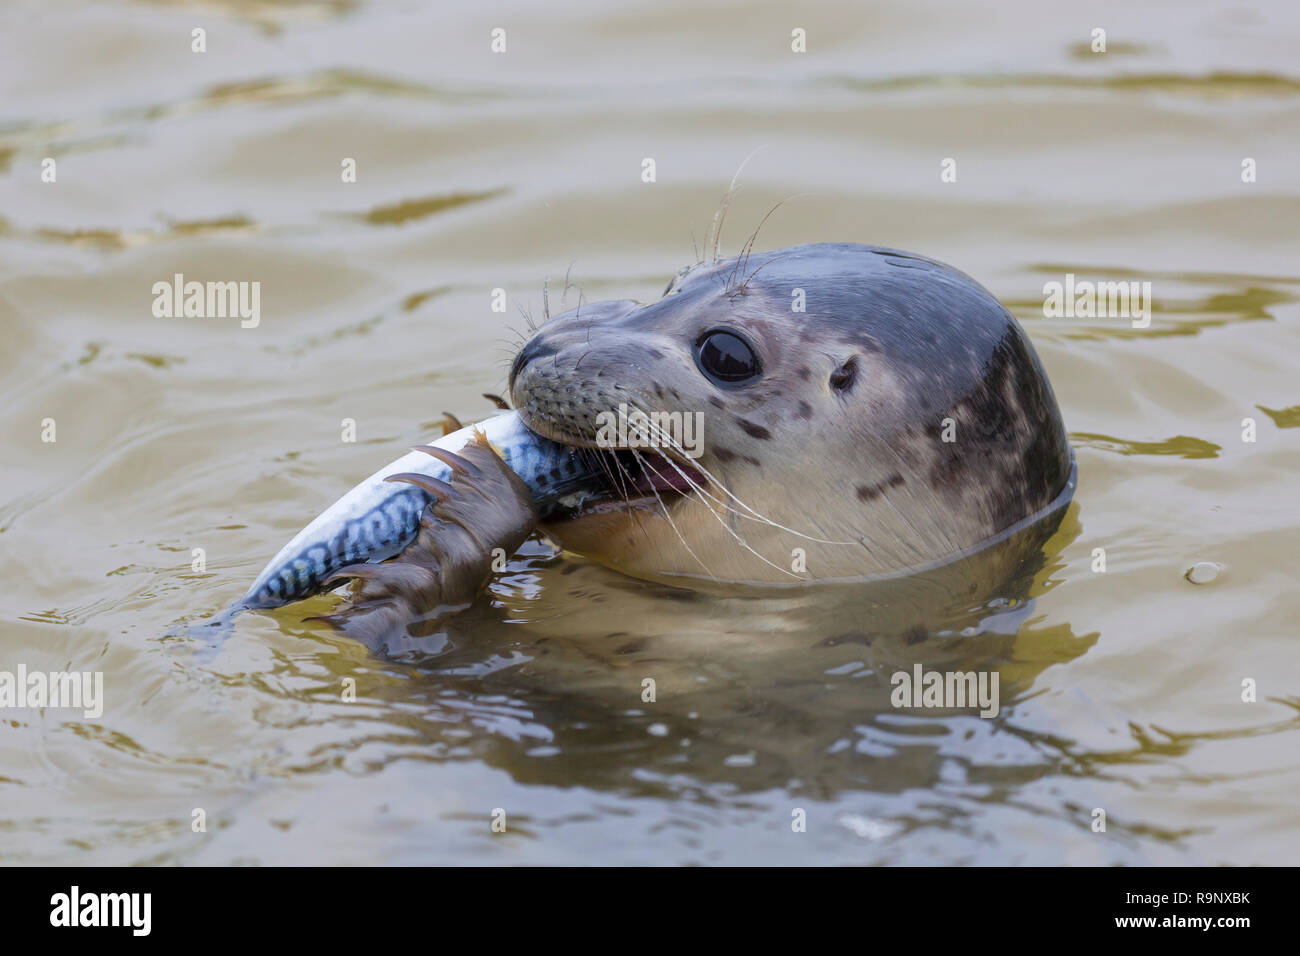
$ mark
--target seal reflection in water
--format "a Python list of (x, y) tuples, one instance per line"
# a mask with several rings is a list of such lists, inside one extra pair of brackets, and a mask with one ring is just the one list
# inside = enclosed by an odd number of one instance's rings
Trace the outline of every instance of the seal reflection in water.
[[(539, 527), (561, 546), (630, 575), (697, 588), (875, 581), (942, 567), (987, 549), (1011, 572), (1022, 558), (1006, 542), (1029, 530), (1029, 552), (1054, 529), (1073, 489), (1072, 454), (1050, 384), (1023, 330), (996, 298), (967, 276), (938, 262), (899, 251), (854, 244), (813, 244), (689, 267), (678, 274), (655, 304), (616, 301), (586, 305), (550, 319), (520, 350), (510, 371), (510, 394), (525, 425), (542, 436), (598, 455), (608, 482)], [(492, 496), (473, 489), (506, 468), (486, 446), (472, 449), (415, 543), (366, 579), (335, 620), (373, 631), (469, 600), (486, 579), (487, 554), (505, 540), (512, 551), (539, 521), (524, 488), (492, 477)], [(655, 449), (609, 450), (598, 442), (601, 424), (619, 410), (703, 416), (699, 454), (662, 431)], [(455, 586), (414, 587), (402, 564), (434, 563)]]

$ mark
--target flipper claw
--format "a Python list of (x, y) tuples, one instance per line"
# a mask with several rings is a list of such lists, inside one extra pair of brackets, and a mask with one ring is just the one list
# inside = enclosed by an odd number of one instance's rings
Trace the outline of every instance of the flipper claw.
[(412, 446), (412, 451), (421, 451), (434, 457), (446, 464), (458, 475), (476, 478), (481, 477), (482, 473), (478, 467), (462, 456), (439, 447), (428, 445)]
[(387, 476), (384, 480), (388, 482), (402, 482), (411, 484), (421, 489), (439, 501), (444, 500), (454, 494), (454, 490), (451, 484), (433, 477), (417, 473), (404, 472)]

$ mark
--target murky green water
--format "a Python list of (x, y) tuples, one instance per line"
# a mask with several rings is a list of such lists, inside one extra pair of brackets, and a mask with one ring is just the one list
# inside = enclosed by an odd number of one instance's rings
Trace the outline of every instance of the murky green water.
[[(355, 3), (12, 3), (0, 8), (0, 431), (0, 669), (103, 671), (107, 707), (97, 721), (58, 709), (0, 711), (0, 861), (77, 863), (791, 862), (796, 863), (1294, 863), (1300, 771), (1300, 598), (1295, 593), (1300, 253), (1298, 14), (1282, 4), (965, 5), (715, 4), (662, 1), (619, 5)], [(977, 277), (1022, 318), (1050, 374), (1079, 456), (1080, 492), (1016, 607), (962, 607), (924, 592), (763, 600), (685, 593), (628, 579), (530, 542), (483, 603), (442, 633), (378, 654), (305, 619), (330, 607), (328, 598), (244, 619), (215, 657), (161, 634), (230, 603), (286, 539), (355, 481), (435, 431), (443, 409), (469, 419), (491, 412), (479, 393), (501, 390), (523, 318), (489, 310), (494, 286), (535, 315), (569, 268), (588, 299), (655, 296), (694, 252), (734, 171), (756, 147), (729, 215), (723, 250), (733, 252), (775, 202), (795, 195), (763, 226), (760, 249), (825, 239), (871, 242), (933, 255)], [(887, 675), (914, 664), (998, 671), (1004, 707), (997, 720), (892, 710)], [(1044, 319), (1042, 286), (1065, 277), (1151, 281), (1156, 311), (1147, 330), (1118, 319)], [(260, 281), (262, 321), (154, 318), (151, 287), (174, 276)], [(1197, 561), (1225, 567), (1206, 585), (1183, 577)], [(1108, 28), (1109, 53), (1088, 50), (1095, 26)], [(492, 28), (507, 29), (507, 54), (489, 52)], [(807, 29), (808, 54), (789, 52), (793, 28)], [(643, 677), (657, 679), (657, 703), (640, 702)], [(192, 28), (206, 28), (207, 53), (190, 52)], [(658, 182), (640, 182), (643, 158), (656, 159)], [(944, 158), (957, 159), (957, 182), (939, 181)], [(342, 419), (357, 422), (358, 442), (339, 441)], [(340, 700), (343, 678), (355, 678), (358, 701)], [(356, 160), (357, 182), (341, 182), (343, 159)]]

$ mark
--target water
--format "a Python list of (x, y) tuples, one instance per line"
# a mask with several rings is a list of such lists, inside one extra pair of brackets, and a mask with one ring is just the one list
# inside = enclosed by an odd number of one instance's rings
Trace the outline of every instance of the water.
[[(12, 3), (0, 8), (0, 429), (0, 669), (103, 671), (108, 706), (97, 721), (70, 710), (6, 710), (0, 734), (0, 861), (80, 863), (784, 862), (799, 863), (1293, 863), (1300, 764), (1300, 658), (1296, 654), (1297, 339), (1300, 77), (1293, 68), (1300, 14), (1280, 4), (1102, 3), (1088, 9), (1037, 3), (791, 8), (786, 4), (568, 3), (559, 4), (279, 3)], [(977, 277), (1022, 318), (1049, 372), (1079, 457), (1079, 494), (1010, 606), (937, 606), (932, 593), (756, 600), (638, 583), (531, 542), (481, 605), (441, 632), (377, 653), (306, 619), (331, 607), (327, 598), (244, 619), (215, 657), (162, 634), (230, 603), (291, 534), (360, 478), (437, 431), (443, 411), (484, 418), (525, 325), (514, 304), (540, 315), (544, 279), (557, 297), (567, 270), (588, 299), (655, 296), (694, 253), (735, 170), (755, 149), (728, 217), (722, 252), (733, 252), (777, 201), (758, 248), (825, 240), (869, 241), (938, 257)], [(996, 669), (1003, 687), (1001, 717), (900, 713), (888, 706), (888, 674), (913, 664)], [(1043, 318), (1043, 284), (1065, 277), (1151, 281), (1156, 309), (1147, 330), (1120, 319)], [(261, 282), (261, 321), (154, 318), (151, 287), (173, 277)], [(1092, 27), (1107, 27), (1110, 53), (1089, 52)], [(789, 53), (792, 28), (808, 30), (808, 54)], [(489, 310), (494, 287), (509, 290), (511, 313)], [(1200, 562), (1222, 567), (1199, 585), (1186, 576)], [(488, 51), (495, 26), (507, 28), (507, 54)], [(207, 28), (207, 53), (190, 52), (192, 28)], [(640, 182), (643, 158), (656, 159), (658, 182)], [(957, 159), (957, 182), (939, 182), (945, 157)], [(1258, 182), (1241, 182), (1243, 158), (1256, 159)], [(357, 182), (340, 182), (343, 159), (356, 159)], [(656, 679), (657, 702), (641, 702), (643, 678)], [(44, 157), (56, 159), (57, 182), (40, 180)], [(1257, 703), (1241, 702), (1245, 678), (1258, 682)], [(356, 421), (357, 442), (340, 441), (343, 419)]]

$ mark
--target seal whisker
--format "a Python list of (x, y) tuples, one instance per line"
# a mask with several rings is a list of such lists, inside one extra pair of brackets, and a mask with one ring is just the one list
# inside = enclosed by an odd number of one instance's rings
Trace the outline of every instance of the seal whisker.
[[(661, 453), (660, 457), (669, 464), (686, 483), (700, 496), (703, 501), (716, 505), (718, 509), (728, 511), (735, 516), (771, 526), (778, 527), (775, 523), (756, 513), (752, 514), (743, 514), (736, 511), (728, 505), (726, 501), (711, 493), (704, 487), (694, 480), (689, 473), (683, 470), (675, 460), (666, 454)], [(663, 435), (665, 441), (671, 441), (671, 436)], [(680, 444), (675, 447), (680, 451)], [(692, 468), (698, 467), (693, 464)], [(725, 487), (721, 490), (726, 491)]]
[[(731, 493), (729, 489), (695, 460), (690, 467), (709, 478), (718, 489), (747, 510), (751, 514), (740, 514), (731, 509), (737, 516), (760, 522), (796, 534), (800, 533), (784, 527), (760, 514)], [(646, 416), (645, 426), (653, 430), (652, 435), (670, 448), (689, 458), (681, 444), (655, 422), (648, 412), (634, 402), (632, 406)], [(669, 455), (661, 453), (661, 457), (671, 465), (684, 480), (701, 493), (717, 503), (721, 507), (728, 507), (722, 500), (706, 493), (687, 473), (683, 472), (676, 462)], [(799, 535), (813, 540), (823, 541), (807, 535)], [(822, 543), (849, 543), (826, 541)]]
[[(689, 545), (677, 526), (654, 484), (645, 472), (647, 465), (642, 456), (634, 449), (629, 448), (633, 458), (637, 461), (664, 516), (667, 520), (683, 546), (693, 559), (698, 562), (710, 577), (716, 579), (716, 575), (713, 571), (694, 551)], [(655, 470), (655, 474), (659, 478), (659, 473), (650, 465), (651, 470)]]
[(746, 242), (742, 245), (740, 253), (737, 257), (727, 281), (727, 288), (730, 289), (737, 274), (743, 274), (747, 264), (748, 260), (761, 229), (768, 219), (786, 200), (781, 200), (772, 207), (762, 218)]
[[(631, 504), (631, 492), (629, 488), (629, 483), (634, 483), (634, 477), (619, 458), (612, 454), (603, 454), (597, 450), (583, 449), (582, 454), (595, 460), (610, 482), (611, 486), (617, 486), (618, 493), (625, 504)], [(639, 528), (646, 537), (650, 537), (639, 517), (636, 520)]]
[(561, 309), (567, 311), (567, 294), (571, 286), (570, 279), (571, 271), (577, 260), (572, 260), (566, 269), (565, 278), (565, 283), (561, 298)]
[[(634, 480), (627, 468), (615, 455), (609, 455), (588, 449), (579, 449), (579, 455), (585, 460), (594, 461), (609, 481), (611, 487), (615, 487), (624, 504), (630, 504), (631, 498), (628, 488), (623, 479), (626, 478), (630, 482)], [(634, 514), (632, 519), (643, 536), (648, 540), (652, 537), (647, 530), (641, 517)], [(615, 468), (610, 468), (611, 462)]]
[[(630, 471), (617, 456), (611, 456), (620, 474), (630, 482), (635, 482), (634, 477)], [(633, 512), (635, 521), (638, 528), (647, 541), (652, 540), (652, 535), (645, 525), (644, 517)], [(656, 496), (660, 510), (668, 518), (667, 508), (664, 502)], [(631, 499), (630, 493), (624, 486), (623, 495), (623, 502), (630, 505)], [(714, 573), (705, 565), (705, 570), (711, 577)], [(643, 477), (645, 473), (644, 465), (638, 463), (641, 468)]]
[(713, 250), (713, 264), (718, 261), (720, 237), (721, 229), (735, 184), (734, 178), (731, 184), (721, 201), (719, 208), (714, 215), (706, 242), (711, 242)]
[(529, 336), (525, 335), (520, 329), (512, 325), (507, 325), (505, 329), (515, 337), (515, 342), (505, 338), (499, 338), (494, 342), (498, 347), (512, 350), (508, 360), (513, 361), (514, 355), (523, 345), (527, 343)]
[[(752, 519), (810, 539), (822, 541), (786, 528), (760, 514), (732, 493), (727, 486), (696, 461), (692, 467), (711, 481), (718, 490), (744, 508), (749, 514), (740, 517), (752, 517)], [(640, 408), (633, 403), (631, 407), (635, 407), (647, 416), (646, 426), (655, 430), (652, 434), (670, 448), (689, 458), (681, 444), (654, 422), (645, 409)], [(848, 543), (827, 541), (825, 543)], [(665, 459), (672, 460), (664, 454)]]
[(728, 288), (737, 274), (743, 275), (748, 265), (748, 261), (761, 230), (770, 217), (786, 202), (815, 194), (808, 192), (788, 196), (777, 202), (761, 219), (737, 258), (728, 280)]
[(498, 353), (498, 357), (494, 360), (493, 364), (507, 373), (512, 366), (521, 346), (517, 346), (506, 343), (504, 340), (499, 340), (495, 347)]
[[(630, 475), (617, 457), (584, 450), (584, 454), (590, 455), (597, 463), (609, 480), (612, 486), (617, 485), (617, 489), (624, 503), (630, 502), (630, 495), (623, 481), (624, 477), (631, 479)], [(615, 467), (616, 471), (610, 467), (611, 461)]]
[(534, 334), (537, 331), (538, 327), (534, 322), (530, 314), (521, 303), (516, 303), (517, 308), (522, 316), (523, 316), (528, 327)]
[(713, 263), (718, 261), (721, 234), (731, 199), (735, 192), (738, 180), (746, 165), (763, 146), (759, 146), (752, 151), (740, 165), (733, 177), (728, 188), (721, 201), (720, 206), (713, 219), (712, 241), (713, 247)]
[[(693, 461), (691, 467), (713, 483), (717, 489), (750, 514), (739, 517), (752, 517), (752, 519), (807, 540), (819, 543), (849, 546), (859, 544), (852, 541), (839, 541), (821, 538), (801, 532), (783, 525), (758, 512), (732, 493), (730, 489), (707, 469), (697, 461)], [(649, 428), (654, 429), (654, 436), (686, 458), (690, 458), (681, 444), (653, 421), (648, 412), (634, 403), (629, 403), (647, 416), (646, 423)]]
[(730, 293), (732, 297), (744, 293), (749, 282), (760, 272), (769, 265), (780, 260), (789, 257), (785, 255), (778, 255), (768, 259), (760, 265), (749, 275), (745, 279), (740, 286)]
[[(734, 515), (774, 526), (777, 526), (768, 520), (741, 514), (726, 506), (724, 502), (709, 494), (699, 485), (668, 456), (661, 453), (660, 458), (667, 462), (690, 487), (700, 496), (700, 500), (707, 506), (709, 501), (715, 502), (723, 509)], [(709, 510), (735, 540), (756, 556), (781, 572), (797, 578), (798, 575), (766, 559), (754, 549), (718, 516), (716, 509), (710, 507)], [(660, 472), (656, 471), (657, 477)]]
[[(773, 562), (756, 550), (738, 534), (731, 528), (727, 524), (708, 503), (702, 500), (702, 502), (710, 513), (737, 543), (765, 563), (784, 574), (788, 575), (797, 579), (798, 575)], [(672, 460), (661, 453), (659, 457), (668, 462), (677, 470), (688, 483), (697, 488), (693, 481), (680, 470)], [(662, 478), (662, 474), (652, 465), (648, 465), (651, 470), (655, 472), (656, 477)], [(641, 463), (643, 468), (647, 466), (647, 462), (641, 461), (639, 454), (637, 457)], [(682, 543), (685, 545), (684, 538)], [(657, 491), (655, 496), (658, 497)]]

